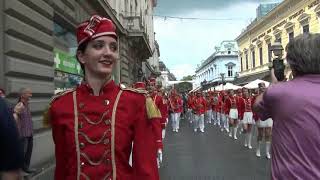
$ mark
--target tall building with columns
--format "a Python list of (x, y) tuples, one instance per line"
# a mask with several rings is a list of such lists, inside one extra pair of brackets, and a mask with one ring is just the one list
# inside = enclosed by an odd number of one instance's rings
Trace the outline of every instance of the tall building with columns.
[[(274, 41), (280, 41), (284, 49), (291, 39), (304, 33), (320, 33), (320, 0), (285, 0), (276, 7), (265, 16), (259, 19), (254, 20), (236, 39), (239, 47), (239, 57), (241, 64), (241, 72), (235, 83), (240, 85), (245, 84), (253, 80), (258, 79), (270, 80), (269, 63), (271, 63), (273, 58), (272, 52), (270, 50)], [(285, 76), (290, 79), (292, 77), (292, 73), (285, 60), (286, 67), (285, 72)]]
[(212, 87), (222, 82), (223, 77), (225, 81), (233, 81), (240, 69), (238, 57), (238, 47), (236, 41), (223, 41), (219, 46), (215, 47), (215, 52), (198, 66), (195, 73), (195, 81), (194, 88), (204, 85), (207, 87)]

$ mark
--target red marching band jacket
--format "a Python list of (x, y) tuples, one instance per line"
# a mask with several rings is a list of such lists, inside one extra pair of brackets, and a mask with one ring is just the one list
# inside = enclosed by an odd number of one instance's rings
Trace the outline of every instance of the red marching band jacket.
[(180, 112), (179, 103), (178, 95), (172, 94), (171, 96), (170, 94), (169, 101), (170, 108), (169, 108), (172, 113), (178, 113)]
[(156, 136), (157, 148), (162, 150), (163, 149), (162, 134), (162, 129), (165, 128), (166, 121), (165, 114), (166, 107), (165, 106), (163, 103), (163, 99), (161, 95), (160, 95), (156, 92), (155, 91), (152, 95), (152, 98), (155, 104), (160, 111), (162, 117), (154, 126), (156, 134)]
[(195, 114), (200, 115), (205, 113), (207, 108), (206, 109), (207, 104), (206, 100), (201, 96), (202, 97), (195, 97), (194, 102), (193, 100), (192, 108)]
[(230, 109), (234, 108), (238, 110), (239, 108), (238, 98), (234, 96), (229, 96), (227, 100), (226, 98), (225, 105), (226, 114), (229, 114), (230, 113)]
[[(112, 81), (106, 84), (101, 90), (99, 96), (94, 96), (89, 85), (84, 83), (72, 91), (65, 92), (52, 100), (51, 105), (48, 112), (52, 129), (53, 138), (55, 145), (56, 164), (55, 177), (56, 180), (72, 180), (95, 179), (120, 180), (159, 180), (156, 158), (157, 158), (155, 138), (153, 130), (152, 123), (159, 120), (161, 116), (153, 103), (152, 99), (143, 92), (138, 90), (120, 87)], [(130, 153), (132, 150), (133, 161), (131, 167), (129, 164)]]
[(192, 105), (194, 97), (193, 95), (189, 95), (188, 97), (187, 104), (188, 109), (191, 109), (192, 107)]
[(210, 97), (207, 97), (206, 100), (206, 111), (208, 111), (212, 109), (213, 101), (214, 100)]
[(239, 97), (239, 111), (238, 109), (239, 119), (242, 120), (243, 118), (244, 112), (252, 112), (253, 102), (253, 101), (252, 97)]

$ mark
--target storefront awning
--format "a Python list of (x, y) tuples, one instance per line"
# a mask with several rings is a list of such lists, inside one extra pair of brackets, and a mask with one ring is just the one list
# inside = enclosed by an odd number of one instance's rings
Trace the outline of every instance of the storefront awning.
[(270, 73), (271, 72), (268, 71), (264, 72), (256, 74), (246, 76), (235, 79), (232, 83), (235, 85), (239, 85), (241, 86), (253, 81), (257, 79), (261, 79), (264, 80), (269, 79)]

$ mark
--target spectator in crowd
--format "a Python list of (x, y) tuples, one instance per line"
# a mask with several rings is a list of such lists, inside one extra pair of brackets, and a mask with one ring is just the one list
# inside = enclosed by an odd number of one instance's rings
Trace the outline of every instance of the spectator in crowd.
[(9, 111), (6, 102), (1, 96), (0, 101), (0, 156), (0, 179), (5, 180), (19, 180), (20, 176), (20, 170), (22, 167), (23, 162), (22, 149), (21, 149), (18, 137), (18, 132), (14, 122), (12, 114)]
[(290, 81), (284, 82), (278, 82), (274, 73), (274, 69), (271, 70), (272, 80), (273, 84), (262, 94), (258, 96), (254, 105), (254, 109), (260, 116), (263, 121), (271, 117), (274, 121), (272, 135), (272, 180), (293, 179), (320, 179), (320, 162), (318, 158), (320, 155), (320, 92), (320, 34), (304, 34), (297, 37), (288, 44), (286, 48), (287, 53), (286, 58), (289, 65), (292, 70), (294, 78)]
[(15, 107), (15, 113), (16, 113), (15, 117), (19, 116), (19, 120), (17, 121), (17, 125), (19, 128), (19, 132), (21, 141), (24, 151), (24, 162), (23, 171), (26, 173), (33, 173), (34, 171), (35, 170), (29, 169), (33, 146), (33, 131), (32, 118), (30, 109), (29, 105), (29, 101), (32, 96), (32, 90), (29, 88), (22, 88), (20, 91), (20, 96), (18, 102), (18, 103)]
[(5, 93), (4, 89), (0, 88), (0, 96), (1, 98), (5, 98)]

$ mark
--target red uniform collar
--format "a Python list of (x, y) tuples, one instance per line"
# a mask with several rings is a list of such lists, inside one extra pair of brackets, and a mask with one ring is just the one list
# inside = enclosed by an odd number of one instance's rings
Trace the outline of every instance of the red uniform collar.
[[(105, 94), (105, 93), (109, 92), (116, 87), (116, 85), (113, 80), (110, 79), (110, 80), (105, 83), (105, 84), (101, 89), (99, 95)], [(80, 90), (91, 94), (92, 96), (93, 94), (93, 90), (89, 84), (85, 81), (83, 81), (79, 87)]]

